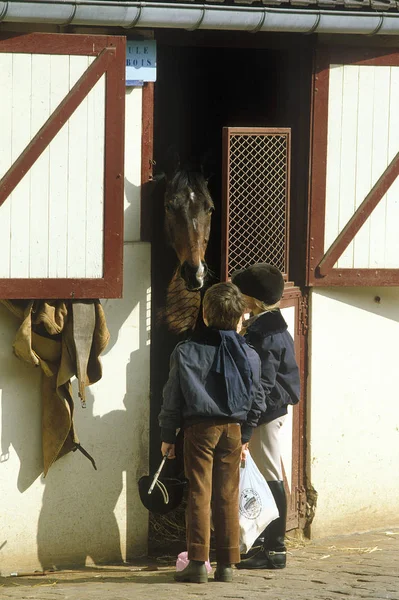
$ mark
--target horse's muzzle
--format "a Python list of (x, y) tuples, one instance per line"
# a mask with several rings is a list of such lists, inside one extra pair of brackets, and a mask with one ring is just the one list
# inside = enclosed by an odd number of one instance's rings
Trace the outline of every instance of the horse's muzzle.
[(186, 261), (181, 265), (180, 274), (186, 285), (186, 289), (192, 291), (200, 290), (203, 286), (208, 269), (206, 263), (202, 262), (198, 265), (192, 265)]

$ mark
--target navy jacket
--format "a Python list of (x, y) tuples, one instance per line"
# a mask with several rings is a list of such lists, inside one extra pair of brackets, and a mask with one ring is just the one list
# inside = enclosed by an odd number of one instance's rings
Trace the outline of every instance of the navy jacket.
[(266, 398), (266, 412), (259, 418), (259, 423), (269, 422), (287, 413), (287, 405), (298, 403), (300, 395), (300, 382), (299, 371), (295, 357), (293, 338), (288, 331), (288, 327), (279, 309), (271, 312), (266, 312), (249, 320), (244, 339), (257, 350), (261, 360), (261, 379)]
[(222, 331), (209, 328), (189, 340), (178, 344), (171, 355), (169, 377), (163, 391), (163, 404), (159, 417), (159, 423), (161, 427), (161, 438), (163, 442), (174, 443), (177, 429), (207, 419), (230, 421), (241, 424), (243, 444), (249, 440), (253, 430), (257, 426), (259, 417), (266, 408), (263, 389), (260, 380), (260, 360), (255, 350), (249, 347), (242, 336), (233, 331)]

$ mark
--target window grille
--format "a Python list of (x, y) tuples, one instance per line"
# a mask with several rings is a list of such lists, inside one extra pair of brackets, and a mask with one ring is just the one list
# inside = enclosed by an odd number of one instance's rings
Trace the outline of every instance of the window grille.
[(290, 179), (290, 129), (250, 128), (223, 128), (223, 228), (222, 276), (229, 277), (234, 270), (247, 267), (256, 262), (268, 262), (277, 267), (287, 276), (288, 262), (289, 185)]

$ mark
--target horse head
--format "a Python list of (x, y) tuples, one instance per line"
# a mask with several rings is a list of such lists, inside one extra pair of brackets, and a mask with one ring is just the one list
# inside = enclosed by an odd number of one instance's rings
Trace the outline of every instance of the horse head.
[(208, 268), (205, 261), (205, 254), (210, 234), (212, 213), (214, 209), (214, 205), (208, 189), (207, 181), (201, 172), (181, 169), (176, 171), (172, 177), (167, 180), (164, 199), (165, 219), (165, 231), (167, 240), (174, 250), (178, 258), (180, 266), (180, 276), (184, 280), (186, 289), (191, 291), (198, 290), (203, 287)]

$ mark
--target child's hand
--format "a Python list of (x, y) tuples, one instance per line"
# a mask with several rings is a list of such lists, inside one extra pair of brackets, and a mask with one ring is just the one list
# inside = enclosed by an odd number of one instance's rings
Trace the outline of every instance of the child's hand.
[(161, 449), (161, 453), (164, 457), (167, 453), (168, 455), (168, 459), (172, 459), (176, 458), (175, 451), (175, 444), (165, 443), (167, 442), (162, 442)]
[(243, 444), (242, 443), (241, 461), (245, 461), (246, 459), (249, 447), (249, 444), (247, 443)]

